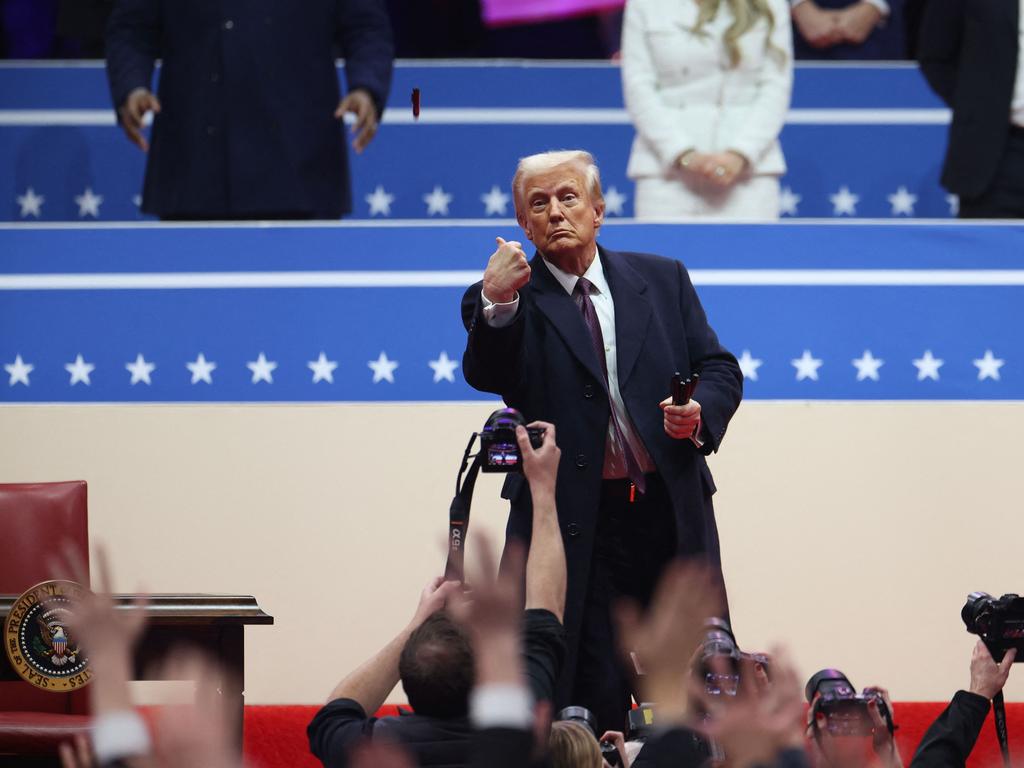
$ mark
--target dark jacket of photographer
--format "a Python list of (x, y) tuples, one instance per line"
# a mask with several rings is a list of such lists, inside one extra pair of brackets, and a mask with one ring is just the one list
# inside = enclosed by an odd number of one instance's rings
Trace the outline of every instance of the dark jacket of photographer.
[[(715, 486), (704, 456), (717, 450), (742, 395), (742, 375), (734, 357), (720, 344), (707, 319), (685, 267), (676, 260), (645, 254), (615, 252), (598, 248), (615, 307), (618, 378), (621, 396), (636, 430), (665, 483), (672, 502), (677, 534), (676, 551), (678, 555), (704, 555), (716, 567), (720, 565), (719, 541), (711, 499)], [(463, 298), (461, 315), (469, 334), (463, 364), (465, 380), (478, 390), (496, 393), (530, 420), (545, 420), (556, 425), (562, 457), (558, 472), (557, 507), (566, 549), (568, 581), (564, 621), (567, 635), (567, 657), (556, 700), (565, 705), (575, 676), (577, 650), (602, 487), (602, 471), (610, 408), (604, 375), (579, 309), (539, 256), (532, 258), (530, 282), (519, 291), (519, 311), (511, 324), (501, 328), (489, 327), (483, 316), (480, 282), (469, 288)], [(671, 439), (665, 432), (659, 403), (668, 396), (670, 378), (675, 371), (686, 377), (699, 369), (701, 380), (694, 397), (701, 405), (703, 448), (699, 450), (688, 440)], [(501, 494), (512, 503), (506, 536), (529, 540), (532, 520), (528, 486), (522, 474), (509, 474)]]
[(963, 768), (977, 740), (990, 709), (990, 702), (983, 696), (965, 691), (959, 691), (945, 710), (928, 729), (914, 755), (909, 768)]

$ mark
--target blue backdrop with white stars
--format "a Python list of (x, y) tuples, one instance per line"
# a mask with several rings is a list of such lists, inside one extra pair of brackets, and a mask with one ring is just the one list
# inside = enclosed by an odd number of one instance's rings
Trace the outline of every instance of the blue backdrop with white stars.
[[(501, 220), (456, 226), (346, 224), (317, 226), (6, 226), (0, 232), (0, 400), (8, 402), (157, 402), (418, 401), (492, 399), (465, 384), (459, 366), (465, 339), (458, 306), (465, 287), (480, 275), (497, 236), (518, 237), (514, 221)], [(747, 399), (1024, 399), (1024, 227), (1011, 225), (926, 224), (646, 225), (620, 223), (603, 228), (600, 241), (611, 249), (648, 251), (682, 259), (689, 269), (713, 327), (745, 367)]]
[[(368, 151), (352, 158), (354, 218), (479, 218), (512, 214), (507, 196), (509, 171), (520, 156), (552, 148), (585, 147), (594, 153), (602, 167), (610, 216), (633, 216), (633, 183), (624, 175), (634, 131), (624, 110), (617, 65), (398, 64), (382, 127)], [(789, 169), (783, 180), (782, 215), (802, 217), (951, 217), (957, 206), (938, 183), (946, 141), (948, 114), (913, 65), (799, 66), (796, 71), (790, 115), (781, 137)], [(145, 159), (116, 126), (101, 65), (59, 66), (0, 64), (0, 201), (0, 218), (17, 221), (141, 220), (138, 204)], [(414, 121), (409, 95), (419, 87), (423, 111)]]

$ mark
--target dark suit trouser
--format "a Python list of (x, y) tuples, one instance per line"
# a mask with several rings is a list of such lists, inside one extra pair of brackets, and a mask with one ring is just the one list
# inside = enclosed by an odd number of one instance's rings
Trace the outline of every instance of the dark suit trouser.
[(616, 644), (610, 611), (616, 600), (623, 597), (635, 600), (644, 606), (648, 604), (663, 570), (676, 551), (676, 530), (672, 505), (663, 481), (656, 473), (647, 476), (647, 492), (630, 502), (629, 480), (603, 481), (594, 549), (581, 628), (576, 675), (571, 702), (562, 703), (588, 707), (594, 714), (601, 730), (623, 730), (634, 687), (632, 669), (622, 660)]
[(1024, 128), (1012, 127), (1006, 147), (994, 180), (980, 197), (960, 200), (959, 217), (963, 219), (982, 218), (1024, 218)]

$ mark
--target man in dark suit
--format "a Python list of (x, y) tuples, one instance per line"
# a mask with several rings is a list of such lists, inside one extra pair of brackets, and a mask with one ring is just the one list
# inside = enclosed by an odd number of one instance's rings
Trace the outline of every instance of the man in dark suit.
[(953, 114), (941, 183), (959, 198), (960, 218), (1024, 218), (1024, 80), (1019, 52), (1022, 24), (1019, 0), (928, 0), (921, 11), (917, 55), (922, 72), (935, 92), (952, 108)]
[[(346, 112), (356, 114), (354, 149), (362, 152), (375, 133), (389, 88), (392, 68), (392, 39), (383, 0), (262, 0), (253, 3), (234, 0), (118, 0), (107, 27), (107, 70), (118, 119), (131, 141), (149, 153), (141, 209), (166, 219), (337, 218), (352, 210), (348, 162), (341, 119)], [(342, 100), (334, 61), (339, 52), (345, 58), (348, 93)], [(157, 97), (149, 91), (156, 58), (163, 60)], [(155, 112), (151, 147), (142, 133), (143, 116)]]
[[(605, 215), (598, 170), (588, 152), (539, 154), (521, 161), (512, 185), (518, 222), (539, 252), (529, 263), (519, 243), (499, 240), (481, 281), (466, 292), (461, 309), (469, 337), (462, 365), (466, 379), (474, 388), (499, 394), (528, 418), (557, 422), (564, 456), (558, 475), (558, 508), (567, 554), (569, 580), (565, 618), (568, 654), (558, 692), (557, 705), (575, 704), (590, 707), (603, 729), (621, 730), (631, 689), (628, 673), (617, 654), (609, 615), (610, 602), (620, 596), (646, 603), (665, 564), (676, 556), (701, 556), (720, 569), (719, 541), (710, 497), (715, 489), (704, 456), (717, 450), (741, 398), (742, 377), (735, 358), (718, 343), (684, 267), (677, 261), (653, 255), (613, 252), (597, 246), (595, 237)], [(530, 493), (521, 475), (510, 475), (502, 493), (513, 503), (506, 536), (530, 540)], [(675, 407), (667, 397), (672, 373), (700, 373), (700, 387), (690, 404)]]

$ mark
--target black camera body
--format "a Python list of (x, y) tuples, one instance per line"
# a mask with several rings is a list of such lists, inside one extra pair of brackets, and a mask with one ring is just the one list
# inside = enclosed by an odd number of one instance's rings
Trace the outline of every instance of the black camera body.
[(621, 765), (620, 753), (614, 743), (600, 740), (601, 735), (597, 729), (597, 721), (595, 716), (588, 708), (580, 706), (570, 706), (561, 710), (555, 719), (559, 721), (567, 721), (579, 723), (587, 728), (598, 740), (603, 760), (613, 767)]
[[(699, 671), (705, 682), (705, 692), (711, 696), (725, 695), (734, 696), (738, 688), (743, 661), (753, 662), (762, 666), (767, 674), (770, 668), (768, 657), (762, 654), (754, 654), (741, 651), (738, 646), (729, 622), (721, 618), (709, 618), (705, 624), (705, 634), (700, 647), (699, 662)], [(712, 665), (712, 659), (723, 657), (727, 660), (729, 672), (724, 674)]]
[(516, 426), (526, 427), (532, 446), (536, 449), (542, 445), (545, 431), (543, 428), (527, 427), (525, 419), (519, 411), (511, 408), (503, 408), (491, 413), (479, 435), (480, 441), (480, 452), (483, 458), (479, 471), (487, 473), (503, 473), (522, 471), (522, 459), (516, 436)]
[(1001, 661), (1006, 652), (1012, 648), (1017, 649), (1017, 661), (1024, 661), (1024, 599), (1015, 594), (1006, 594), (998, 599), (985, 592), (972, 592), (960, 613), (969, 633), (978, 635), (986, 645), (995, 661)]
[(881, 694), (871, 689), (858, 693), (847, 677), (838, 669), (824, 669), (812, 676), (806, 685), (805, 692), (807, 700), (811, 705), (811, 722), (816, 723), (818, 713), (826, 715), (828, 732), (833, 735), (865, 736), (871, 734), (873, 729), (868, 707), (874, 701), (890, 735), (895, 729), (892, 714)]

